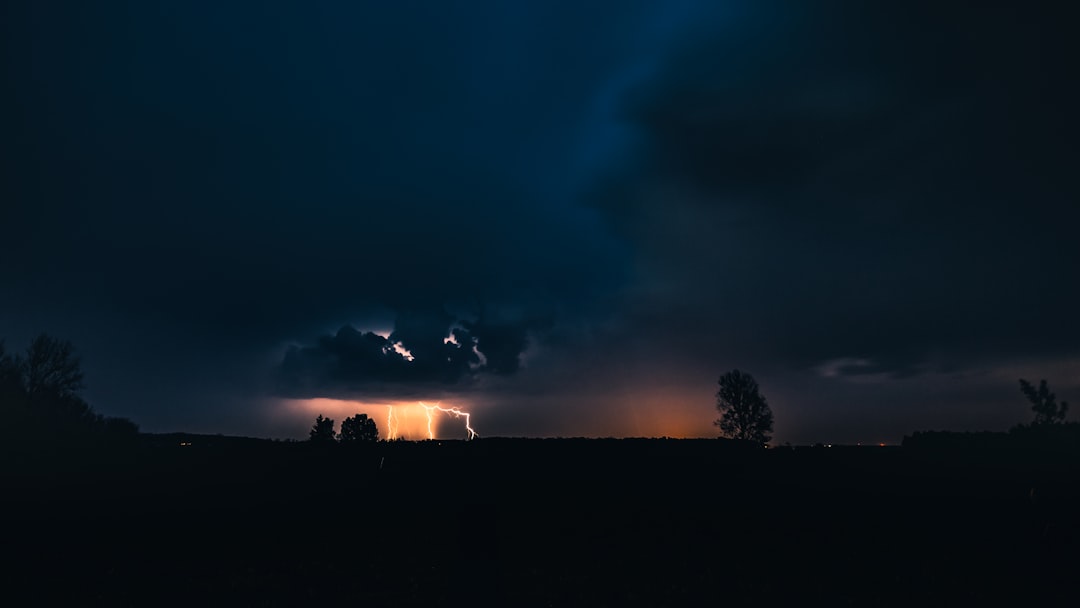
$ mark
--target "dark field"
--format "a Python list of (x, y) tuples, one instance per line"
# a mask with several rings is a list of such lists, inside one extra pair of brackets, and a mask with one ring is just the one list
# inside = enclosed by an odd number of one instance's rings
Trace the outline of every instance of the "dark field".
[(1080, 467), (1073, 451), (1006, 450), (952, 451), (885, 448), (747, 449), (716, 440), (549, 440), (483, 439), (472, 442), (381, 443), (364, 449), (204, 437), (157, 436), (123, 449), (5, 454), (3, 469), (5, 592), (14, 605), (206, 605), (455, 605), (497, 602), (507, 606), (737, 604), (821, 600), (833, 605), (1001, 604), (1076, 605)]

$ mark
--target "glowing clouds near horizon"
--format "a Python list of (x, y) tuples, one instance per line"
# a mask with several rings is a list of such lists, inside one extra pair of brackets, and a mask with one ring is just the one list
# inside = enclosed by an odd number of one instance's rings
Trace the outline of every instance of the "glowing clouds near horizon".
[[(380, 439), (397, 439), (414, 440), (463, 438), (473, 439), (479, 436), (471, 424), (471, 413), (458, 406), (449, 407), (437, 402), (433, 405), (423, 402), (407, 401), (371, 403), (327, 398), (311, 398), (313, 399), (286, 400), (287, 407), (293, 415), (302, 414), (308, 424), (318, 415), (333, 418), (337, 427), (344, 418), (363, 413), (376, 422)], [(460, 428), (447, 427), (442, 424), (448, 419), (462, 422)]]

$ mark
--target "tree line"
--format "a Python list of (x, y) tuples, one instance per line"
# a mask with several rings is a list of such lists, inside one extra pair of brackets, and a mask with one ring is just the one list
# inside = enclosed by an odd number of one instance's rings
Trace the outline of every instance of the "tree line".
[(138, 426), (129, 419), (104, 416), (96, 412), (78, 393), (84, 388), (84, 377), (80, 361), (71, 342), (42, 333), (35, 337), (21, 353), (8, 353), (4, 341), (0, 340), (0, 409), (6, 422), (3, 433), (5, 440), (46, 444), (51, 442), (104, 438), (111, 439), (132, 438), (138, 435)]
[[(748, 441), (765, 445), (770, 441), (773, 428), (773, 415), (766, 399), (752, 375), (734, 369), (718, 378), (719, 389), (716, 395), (716, 407), (722, 416), (712, 423), (720, 428), (722, 436), (733, 439)], [(1050, 392), (1046, 379), (1041, 380), (1038, 388), (1025, 379), (1019, 379), (1021, 392), (1031, 404), (1034, 419), (1028, 427), (1020, 423), (1013, 431), (1034, 430), (1048, 430), (1052, 427), (1064, 424), (1069, 404), (1063, 401), (1059, 403), (1055, 394)]]
[(375, 421), (363, 413), (359, 413), (354, 416), (345, 418), (342, 422), (340, 433), (335, 432), (333, 419), (318, 415), (309, 433), (309, 440), (313, 443), (324, 444), (333, 443), (337, 441), (348, 444), (355, 444), (379, 441), (378, 431)]

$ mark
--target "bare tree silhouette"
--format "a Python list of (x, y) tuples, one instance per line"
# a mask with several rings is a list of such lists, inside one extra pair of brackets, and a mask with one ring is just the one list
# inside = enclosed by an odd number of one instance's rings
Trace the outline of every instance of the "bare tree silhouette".
[(31, 399), (38, 399), (48, 397), (65, 398), (76, 394), (83, 386), (83, 374), (81, 370), (79, 358), (74, 354), (74, 347), (70, 341), (56, 339), (43, 333), (35, 337), (26, 350), (25, 358), (18, 358), (24, 389)]
[(138, 426), (128, 419), (101, 416), (77, 393), (83, 386), (83, 374), (80, 361), (71, 342), (42, 333), (35, 337), (22, 355), (9, 355), (0, 341), (0, 405), (8, 436), (17, 440), (34, 442), (65, 441), (92, 436), (130, 439), (138, 435)]

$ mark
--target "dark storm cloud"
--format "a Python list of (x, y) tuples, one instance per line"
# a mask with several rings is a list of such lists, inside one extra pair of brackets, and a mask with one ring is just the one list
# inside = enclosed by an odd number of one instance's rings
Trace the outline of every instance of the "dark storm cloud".
[(1068, 76), (1076, 44), (1067, 24), (1072, 10), (1057, 4), (879, 3), (832, 2), (812, 4), (779, 2), (756, 5), (737, 26), (690, 36), (645, 81), (624, 96), (623, 117), (639, 134), (636, 159), (599, 188), (593, 200), (640, 249), (642, 277), (654, 287), (635, 313), (646, 329), (660, 327), (694, 359), (717, 359), (717, 347), (751, 360), (809, 368), (841, 359), (850, 363), (831, 367), (838, 376), (884, 373), (903, 378), (1000, 357), (1076, 353), (1080, 328), (1072, 309), (1077, 298), (1075, 228), (1080, 222), (1077, 188), (1069, 158), (1075, 157), (1077, 86)]
[(477, 349), (485, 358), (484, 369), (489, 370), (494, 373), (505, 375), (513, 374), (520, 368), (521, 356), (528, 344), (528, 333), (529, 327), (525, 325), (509, 323), (487, 323), (482, 320), (476, 323), (464, 322), (465, 326), (470, 329), (477, 341)]
[(386, 337), (370, 331), (361, 331), (351, 326), (342, 327), (335, 334), (320, 336), (314, 345), (289, 347), (277, 371), (277, 391), (284, 396), (299, 398), (334, 396), (354, 398), (376, 395), (410, 395), (419, 390), (442, 391), (468, 389), (481, 374), (511, 375), (519, 369), (522, 355), (528, 346), (530, 334), (547, 326), (549, 320), (538, 318), (493, 320), (484, 314), (475, 320), (459, 319), (440, 309), (408, 309), (398, 314), (392, 332)]
[[(320, 337), (316, 345), (304, 347), (291, 347), (286, 353), (279, 370), (280, 380), (279, 391), (288, 396), (301, 397), (314, 395), (322, 396), (344, 392), (356, 393), (374, 385), (380, 390), (387, 384), (455, 384), (471, 373), (470, 366), (479, 364), (479, 356), (472, 350), (476, 343), (455, 331), (455, 338), (463, 341), (456, 343), (440, 343), (437, 348), (416, 349), (419, 355), (414, 355), (403, 342), (396, 342), (371, 332), (361, 332), (347, 325), (333, 335)], [(395, 348), (396, 343), (405, 352), (398, 352)]]

